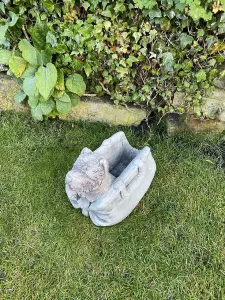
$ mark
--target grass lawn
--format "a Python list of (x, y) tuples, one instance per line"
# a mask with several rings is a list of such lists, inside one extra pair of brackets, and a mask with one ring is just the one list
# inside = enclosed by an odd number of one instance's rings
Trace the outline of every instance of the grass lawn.
[(133, 146), (141, 148), (145, 145), (150, 145), (157, 165), (156, 175), (149, 190), (141, 202), (128, 218), (121, 223), (112, 227), (101, 228), (93, 225), (91, 221), (71, 206), (64, 191), (64, 181), (65, 175), (84, 146), (93, 150), (100, 145), (101, 141), (121, 129), (98, 124), (76, 123), (76, 124), (57, 121), (47, 121), (43, 123), (37, 123), (22, 115), (1, 112), (0, 117), (0, 262), (0, 299), (99, 299), (161, 299), (225, 299), (225, 176), (222, 169), (215, 168), (215, 159), (202, 154), (202, 145), (216, 145), (218, 137), (210, 135), (199, 135), (181, 134), (170, 137), (160, 137), (122, 128)]

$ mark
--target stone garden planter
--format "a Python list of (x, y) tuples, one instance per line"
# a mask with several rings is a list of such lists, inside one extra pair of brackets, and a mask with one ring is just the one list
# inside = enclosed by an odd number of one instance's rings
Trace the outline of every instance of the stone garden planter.
[(72, 169), (66, 174), (66, 192), (72, 204), (75, 208), (81, 208), (84, 215), (89, 216), (95, 225), (100, 226), (110, 226), (118, 223), (125, 219), (132, 211), (140, 201), (148, 189), (151, 183), (155, 173), (156, 165), (151, 153), (149, 147), (144, 147), (141, 151), (130, 146), (123, 132), (118, 132), (108, 139), (104, 141), (100, 147), (93, 152), (87, 148), (84, 148), (75, 163)]

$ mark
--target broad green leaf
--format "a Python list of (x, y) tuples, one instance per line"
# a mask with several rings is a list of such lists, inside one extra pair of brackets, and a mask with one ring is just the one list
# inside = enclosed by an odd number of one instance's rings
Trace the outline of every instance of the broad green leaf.
[(61, 114), (67, 114), (71, 109), (71, 102), (62, 102), (58, 100), (56, 100), (56, 105), (57, 111)]
[(26, 98), (26, 94), (24, 92), (20, 91), (18, 92), (17, 93), (14, 98), (14, 102), (17, 104), (19, 104)]
[(10, 69), (17, 78), (19, 78), (22, 74), (24, 71), (26, 67), (27, 63), (22, 57), (14, 56), (14, 55), (10, 57), (9, 61), (9, 65)]
[(191, 45), (193, 42), (193, 37), (185, 33), (181, 33), (180, 38), (179, 36), (181, 47), (184, 49), (187, 45)]
[(65, 90), (64, 79), (64, 73), (62, 69), (58, 69), (57, 71), (58, 75), (57, 78), (57, 82), (55, 88), (60, 91), (64, 91)]
[(175, 64), (174, 59), (174, 57), (172, 53), (170, 52), (165, 52), (165, 54), (164, 52), (162, 56), (163, 58), (163, 66), (165, 71), (168, 72), (173, 70), (174, 62)]
[(33, 97), (38, 96), (38, 90), (37, 90), (35, 77), (34, 76), (32, 77), (26, 77), (23, 82), (23, 89), (27, 96), (28, 95), (29, 97)]
[(31, 34), (32, 40), (33, 43), (35, 48), (39, 50), (44, 49), (46, 44), (46, 37), (48, 30), (47, 24), (45, 22), (37, 21), (35, 25), (36, 26), (30, 27), (29, 32)]
[(55, 89), (52, 95), (54, 98), (59, 98), (63, 96), (65, 91), (60, 91)]
[(9, 64), (9, 60), (12, 55), (12, 52), (8, 50), (0, 49), (0, 64), (8, 65)]
[(43, 63), (43, 65), (47, 65), (45, 64), (50, 63), (52, 62), (52, 52), (49, 50), (41, 50), (40, 52)]
[(19, 16), (14, 13), (15, 12), (9, 11), (9, 15), (11, 19), (11, 20), (8, 24), (8, 26), (12, 27), (16, 24), (19, 17)]
[(73, 74), (69, 76), (68, 77), (66, 80), (66, 86), (69, 91), (78, 95), (81, 96), (84, 94), (86, 87), (85, 83), (82, 76), (78, 74)]
[(41, 108), (43, 115), (47, 115), (52, 112), (53, 109), (55, 105), (53, 100), (51, 99), (46, 102), (40, 103), (39, 106)]
[(89, 76), (92, 71), (90, 64), (87, 63), (84, 68), (85, 72), (87, 76), (88, 78)]
[(80, 103), (80, 97), (77, 95), (73, 93), (69, 93), (69, 96), (71, 100), (71, 106), (73, 107)]
[(48, 63), (46, 66), (46, 67), (41, 66), (36, 73), (35, 77), (36, 79), (36, 85), (39, 91), (39, 92), (43, 97), (46, 101), (48, 99), (52, 90), (55, 86), (57, 81), (57, 71), (55, 67), (52, 63)]
[(21, 78), (24, 78), (22, 79), (29, 77), (34, 77), (37, 70), (37, 67), (30, 65), (28, 65), (25, 70), (21, 76)]
[(71, 102), (71, 100), (68, 94), (64, 92), (64, 94), (60, 97), (56, 99), (62, 102), (67, 102), (67, 103)]
[(41, 109), (39, 105), (37, 106), (36, 107), (31, 109), (31, 113), (33, 117), (35, 120), (42, 121), (43, 119), (43, 114)]
[(20, 41), (18, 45), (23, 57), (26, 61), (32, 65), (37, 66), (42, 64), (42, 61), (40, 53), (32, 46), (28, 40), (24, 39)]
[(37, 106), (39, 98), (38, 100), (38, 97), (29, 97), (28, 99), (28, 103), (31, 108), (35, 108)]
[(8, 29), (8, 24), (1, 26), (0, 27), (0, 39), (3, 39), (4, 38), (6, 33)]
[(5, 8), (4, 3), (1, 2), (0, 5), (0, 9), (4, 14), (5, 12)]
[(46, 42), (48, 43), (53, 47), (57, 46), (58, 42), (57, 44), (57, 39), (55, 35), (49, 31), (47, 34), (46, 38)]
[(10, 47), (10, 43), (9, 43), (7, 38), (6, 37), (6, 33), (8, 29), (8, 28), (9, 27), (7, 23), (6, 25), (0, 26), (0, 45), (2, 45), (6, 48), (9, 48)]

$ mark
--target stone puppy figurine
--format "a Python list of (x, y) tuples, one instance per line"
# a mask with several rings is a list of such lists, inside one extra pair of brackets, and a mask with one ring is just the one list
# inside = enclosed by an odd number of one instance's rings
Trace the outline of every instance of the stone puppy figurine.
[(149, 147), (145, 147), (140, 150), (133, 148), (128, 142), (123, 132), (118, 132), (103, 142), (102, 145), (93, 152), (87, 148), (84, 148), (71, 169), (66, 176), (66, 192), (70, 201), (75, 208), (81, 208), (84, 215), (89, 216), (95, 225), (100, 226), (110, 226), (119, 223), (129, 215), (145, 194), (149, 187), (155, 174), (156, 166)]
[(67, 173), (66, 178), (66, 191), (69, 198), (73, 205), (77, 208), (82, 208), (82, 213), (88, 217), (87, 207), (93, 202), (99, 198), (106, 193), (112, 183), (114, 176), (109, 173), (109, 168), (108, 163), (105, 158), (102, 157), (98, 154), (92, 151), (87, 148), (84, 148), (74, 164), (72, 170)]

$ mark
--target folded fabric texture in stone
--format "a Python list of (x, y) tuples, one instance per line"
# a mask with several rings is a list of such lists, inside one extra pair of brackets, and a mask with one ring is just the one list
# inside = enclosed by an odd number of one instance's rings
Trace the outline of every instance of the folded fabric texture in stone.
[(66, 174), (66, 192), (70, 201), (75, 208), (81, 208), (84, 215), (89, 216), (95, 225), (100, 226), (110, 226), (118, 223), (125, 219), (133, 210), (140, 201), (148, 189), (154, 177), (156, 169), (156, 165), (151, 153), (150, 148), (146, 146), (141, 150), (135, 149), (129, 144), (125, 135), (123, 132), (118, 132), (103, 142), (102, 145), (93, 152), (89, 148), (84, 148), (75, 162), (73, 168)]

